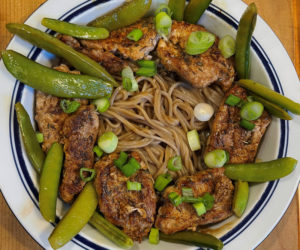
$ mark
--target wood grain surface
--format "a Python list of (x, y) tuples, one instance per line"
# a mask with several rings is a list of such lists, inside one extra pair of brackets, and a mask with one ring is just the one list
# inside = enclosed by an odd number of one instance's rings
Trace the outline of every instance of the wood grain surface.
[[(299, 19), (300, 15), (300, 0), (244, 0), (248, 5), (251, 1), (256, 3), (260, 16), (264, 19), (277, 35), (286, 49), (289, 55), (295, 64), (299, 75), (300, 71), (299, 45), (300, 33)], [(272, 232), (257, 248), (259, 250), (298, 250), (299, 230), (298, 223), (299, 219), (297, 211), (299, 210), (297, 202), (297, 196), (295, 196), (286, 213)], [(1, 193), (0, 198), (0, 249), (9, 250), (21, 249), (28, 250), (42, 249), (23, 228), (10, 210)], [(24, 22), (29, 15), (41, 4), (46, 1), (42, 0), (0, 0), (0, 50), (5, 49), (12, 36), (5, 30), (5, 24), (9, 22)]]

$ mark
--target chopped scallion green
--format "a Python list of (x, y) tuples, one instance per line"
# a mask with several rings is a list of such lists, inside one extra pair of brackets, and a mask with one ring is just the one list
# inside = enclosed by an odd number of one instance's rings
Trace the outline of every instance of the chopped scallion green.
[(206, 213), (206, 209), (204, 204), (202, 203), (204, 202), (197, 202), (199, 203), (194, 203), (193, 206), (195, 209), (198, 216), (200, 216)]
[(191, 188), (182, 187), (182, 193), (183, 197), (193, 197), (194, 196), (193, 191), (193, 189)]
[(79, 108), (81, 104), (80, 103), (76, 101), (72, 101), (65, 99), (64, 99), (60, 101), (60, 107), (62, 108), (63, 112), (69, 114), (75, 112)]
[(224, 58), (228, 58), (235, 54), (235, 42), (234, 38), (229, 35), (227, 35), (222, 38), (221, 38), (219, 42), (218, 47), (219, 48), (221, 52), (224, 57)]
[(200, 149), (201, 148), (199, 136), (197, 131), (195, 130), (191, 130), (193, 131), (188, 131), (187, 133), (187, 137), (189, 145), (192, 151), (195, 151)]
[(232, 94), (230, 94), (226, 100), (225, 103), (228, 105), (232, 106), (236, 106), (241, 100), (240, 98)]
[(204, 53), (206, 51), (214, 44), (215, 40), (215, 35), (205, 31), (195, 31), (190, 34), (188, 40), (186, 44), (185, 50), (187, 54), (192, 55), (196, 55)]
[(118, 142), (118, 138), (114, 133), (110, 131), (111, 132), (106, 132), (99, 137), (98, 142), (98, 146), (106, 153), (112, 153), (117, 148)]
[(157, 66), (155, 61), (149, 60), (140, 60), (138, 61), (137, 62), (137, 63), (139, 67), (152, 68), (156, 68)]
[(138, 84), (134, 76), (132, 69), (128, 66), (123, 69), (121, 74), (122, 76), (122, 80), (123, 88), (128, 91), (130, 92), (137, 91), (138, 89)]
[[(95, 173), (95, 169), (83, 168), (81, 168), (80, 171), (80, 175), (81, 179), (85, 182), (91, 181), (95, 176), (96, 172)], [(85, 178), (85, 173), (89, 173), (90, 175), (86, 177)]]
[(182, 198), (183, 202), (190, 203), (195, 203), (202, 202), (202, 198), (200, 197), (196, 197), (198, 198), (193, 197), (183, 196)]
[(156, 228), (151, 228), (151, 230), (149, 236), (149, 243), (154, 244), (158, 244), (159, 242), (159, 230)]
[(173, 14), (171, 10), (167, 4), (160, 4), (158, 8), (157, 8), (155, 12), (155, 16), (161, 12), (165, 12), (168, 16), (172, 17), (172, 13)]
[(173, 205), (176, 206), (180, 205), (183, 201), (182, 197), (178, 194), (175, 192), (171, 192), (168, 196)]
[(120, 169), (125, 176), (128, 177), (132, 176), (132, 175), (140, 169), (140, 165), (138, 161), (134, 158), (132, 158), (134, 157), (130, 158), (127, 164), (123, 165)]
[(160, 192), (164, 190), (168, 184), (172, 181), (172, 177), (167, 173), (168, 174), (162, 174), (157, 177), (155, 181), (154, 187), (157, 191), (161, 191)]
[(214, 198), (211, 194), (207, 193), (206, 193), (200, 198), (202, 198), (202, 202), (203, 202), (207, 211), (211, 209), (212, 209), (212, 208), (214, 204)]
[(36, 136), (38, 143), (43, 143), (44, 139), (44, 137), (42, 133), (38, 132), (37, 131)]
[(142, 38), (143, 34), (143, 32), (139, 29), (133, 29), (127, 36), (127, 38), (134, 41), (138, 41)]
[(216, 168), (223, 167), (228, 160), (229, 153), (228, 155), (225, 150), (220, 149), (216, 149), (216, 150), (211, 151), (207, 153), (204, 157), (204, 161), (207, 166), (211, 168)]
[(156, 75), (157, 71), (157, 69), (156, 68), (152, 68), (143, 67), (139, 68), (136, 72), (136, 75), (142, 76), (151, 77), (155, 75)]
[(101, 113), (105, 112), (109, 107), (110, 105), (109, 99), (107, 97), (104, 97), (97, 99), (93, 101), (93, 103), (96, 107), (97, 111)]
[(171, 158), (170, 158), (167, 165), (167, 168), (172, 171), (178, 171), (182, 169), (182, 161), (180, 156), (175, 156)]
[(253, 130), (255, 126), (255, 124), (254, 124), (249, 121), (245, 119), (241, 119), (240, 124), (240, 126), (244, 128), (249, 131)]
[(132, 191), (141, 191), (142, 187), (141, 183), (137, 182), (135, 182), (127, 181), (127, 190)]
[(156, 30), (158, 34), (165, 38), (167, 38), (171, 30), (172, 22), (172, 20), (170, 16), (164, 12), (160, 12), (156, 15), (155, 20), (155, 22)]
[(119, 158), (115, 160), (114, 161), (115, 166), (117, 166), (119, 168), (123, 167), (127, 161), (128, 157), (128, 154), (122, 151), (123, 152), (120, 152)]
[(100, 147), (96, 145), (95, 147), (94, 145), (93, 151), (97, 156), (98, 157), (100, 158), (103, 154), (103, 152), (100, 148)]
[(260, 102), (254, 101), (253, 102), (249, 102), (244, 105), (241, 109), (240, 114), (242, 118), (247, 120), (250, 121), (258, 119), (262, 114), (264, 110), (264, 106)]

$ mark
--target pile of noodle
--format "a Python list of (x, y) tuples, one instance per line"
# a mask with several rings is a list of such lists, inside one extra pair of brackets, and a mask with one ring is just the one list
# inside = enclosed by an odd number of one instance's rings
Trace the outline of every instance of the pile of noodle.
[[(181, 82), (176, 82), (171, 78), (157, 74), (154, 78), (142, 77), (138, 78), (139, 91), (133, 92), (128, 92), (121, 87), (116, 88), (113, 93), (111, 99), (111, 105), (109, 109), (100, 116), (100, 129), (99, 134), (109, 131), (113, 131), (118, 137), (119, 141), (117, 151), (137, 151), (148, 168), (150, 172), (155, 178), (159, 175), (167, 172), (167, 164), (169, 159), (174, 156), (179, 155), (182, 159), (183, 167), (180, 171), (170, 173), (175, 177), (191, 174), (204, 168), (201, 158), (208, 133), (209, 126), (208, 122), (201, 122), (196, 119), (193, 111), (196, 104), (203, 102), (211, 104), (216, 111), (223, 96), (222, 90), (217, 86), (205, 88), (201, 90)], [(199, 133), (202, 150), (194, 152), (189, 147), (186, 135), (188, 131), (196, 129)]]

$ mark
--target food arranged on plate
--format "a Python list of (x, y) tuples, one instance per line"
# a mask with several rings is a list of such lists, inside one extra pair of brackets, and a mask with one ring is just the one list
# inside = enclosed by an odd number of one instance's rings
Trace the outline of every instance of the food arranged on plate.
[(300, 115), (300, 105), (257, 82), (250, 80), (250, 43), (256, 20), (257, 12), (255, 4), (250, 4), (241, 18), (236, 39), (228, 35), (220, 38), (197, 23), (211, 1), (190, 0), (186, 7), (185, 1), (169, 0), (169, 5), (161, 4), (152, 17), (144, 17), (151, 5), (151, 0), (131, 0), (84, 26), (47, 18), (41, 21), (43, 25), (59, 33), (55, 37), (24, 24), (7, 24), (7, 30), (61, 58), (61, 63), (50, 68), (41, 65), (12, 50), (1, 52), (2, 59), (8, 71), (20, 81), (35, 89), (35, 119), (38, 131), (34, 131), (27, 113), (21, 103), (16, 103), (15, 108), (25, 149), (30, 162), (40, 176), (39, 204), (41, 213), (45, 220), (55, 223), (57, 195), (71, 206), (49, 237), (49, 243), (55, 249), (62, 247), (69, 241), (88, 223), (118, 246), (124, 248), (132, 247), (134, 241), (140, 242), (148, 236), (150, 244), (158, 244), (159, 240), (218, 249), (223, 249), (223, 243), (214, 236), (201, 232), (202, 226), (215, 224), (233, 215), (241, 217), (246, 209), (249, 193), (249, 182), (264, 182), (279, 179), (291, 173), (297, 165), (297, 160), (289, 157), (256, 163), (255, 158), (264, 135), (272, 119), (272, 115), (289, 121), (293, 118), (287, 111)]

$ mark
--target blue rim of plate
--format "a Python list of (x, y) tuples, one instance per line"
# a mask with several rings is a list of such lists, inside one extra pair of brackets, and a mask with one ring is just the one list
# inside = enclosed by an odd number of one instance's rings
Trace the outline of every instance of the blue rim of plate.
[[(18, 124), (14, 107), (14, 103), (21, 101), (24, 87), (24, 84), (16, 80), (12, 96), (10, 108), (9, 131), (10, 143), (16, 168), (19, 176), (27, 193), (34, 204), (38, 209), (38, 191), (32, 181), (24, 160)], [(259, 215), (271, 198), (280, 180), (276, 180), (268, 183), (268, 184), (260, 198), (248, 215), (237, 225), (231, 230), (221, 237), (224, 245), (228, 244), (242, 233)], [(253, 37), (251, 42), (251, 46), (263, 64), (275, 91), (284, 94), (282, 86), (274, 67), (266, 53), (257, 40)], [(68, 21), (90, 9), (111, 0), (102, 0), (98, 1), (88, 0), (71, 9), (59, 18), (61, 20)], [(280, 143), (277, 158), (281, 158), (286, 156), (288, 147), (289, 125), (288, 121), (280, 120)], [(214, 4), (210, 4), (209, 8), (206, 10), (221, 19), (234, 28), (237, 29), (238, 25), (238, 20)], [(107, 249), (98, 245), (78, 234), (71, 241), (84, 249)], [(32, 60), (36, 60), (42, 50), (33, 46), (27, 56)], [(47, 29), (47, 33), (54, 34), (54, 32), (50, 32)], [(60, 221), (58, 217), (56, 222)]]

